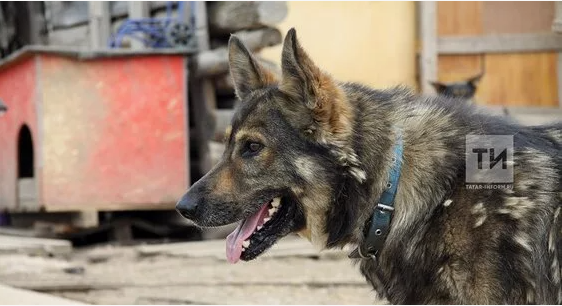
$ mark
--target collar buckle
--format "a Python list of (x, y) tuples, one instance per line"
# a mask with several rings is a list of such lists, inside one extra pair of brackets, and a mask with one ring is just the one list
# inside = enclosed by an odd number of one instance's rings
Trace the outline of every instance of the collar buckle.
[(394, 212), (395, 208), (391, 206), (380, 203), (378, 203), (377, 206), (377, 208), (383, 211)]

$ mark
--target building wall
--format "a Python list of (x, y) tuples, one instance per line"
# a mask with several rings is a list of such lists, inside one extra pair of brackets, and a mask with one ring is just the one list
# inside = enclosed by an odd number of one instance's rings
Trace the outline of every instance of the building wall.
[[(278, 26), (284, 35), (291, 27), (295, 27), (299, 40), (316, 64), (342, 81), (355, 81), (377, 87), (384, 87), (402, 84), (416, 86), (416, 68), (415, 45), (416, 27), (415, 2), (288, 2), (288, 3), (289, 12), (287, 18)], [(276, 46), (262, 51), (262, 55), (266, 58), (280, 63), (281, 46)]]

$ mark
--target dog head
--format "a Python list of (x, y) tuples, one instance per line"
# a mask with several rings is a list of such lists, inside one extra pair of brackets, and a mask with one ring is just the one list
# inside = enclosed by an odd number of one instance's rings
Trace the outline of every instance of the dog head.
[(476, 92), (478, 83), (484, 74), (480, 74), (467, 80), (459, 82), (451, 83), (443, 83), (435, 82), (431, 83), (435, 89), (438, 94), (449, 97), (468, 99), (472, 99)]
[(335, 244), (349, 234), (354, 222), (341, 221), (327, 229), (330, 216), (337, 216), (339, 220), (349, 215), (344, 207), (334, 206), (334, 192), (342, 176), (358, 181), (365, 180), (365, 175), (349, 143), (352, 131), (353, 112), (341, 88), (330, 76), (316, 67), (297, 41), (295, 29), (291, 29), (285, 39), (282, 54), (282, 77), (278, 77), (260, 64), (237, 37), (232, 36), (229, 42), (229, 57), (230, 69), (239, 103), (226, 138), (226, 148), (220, 161), (207, 174), (194, 184), (178, 203), (176, 208), (183, 216), (204, 227), (220, 226), (240, 221), (240, 225), (227, 239), (227, 256), (230, 262), (253, 259), (270, 247), (280, 238), (292, 232), (298, 232), (320, 246)]

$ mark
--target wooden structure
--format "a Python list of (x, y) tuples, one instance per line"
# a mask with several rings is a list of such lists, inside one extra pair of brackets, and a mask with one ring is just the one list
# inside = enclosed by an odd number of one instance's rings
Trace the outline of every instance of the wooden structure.
[(0, 284), (0, 296), (2, 296), (1, 304), (6, 305), (29, 305), (33, 304), (42, 305), (87, 305), (87, 304), (80, 302), (44, 293), (41, 293), (29, 290), (21, 289), (3, 285)]
[(189, 146), (186, 54), (178, 51), (81, 51), (43, 47), (27, 47), (0, 63), (0, 97), (10, 108), (0, 122), (0, 209), (11, 211), (69, 211), (92, 210), (171, 209), (189, 185)]
[(562, 51), (562, 35), (553, 32), (561, 17), (560, 3), (552, 2), (486, 2), (482, 1), (464, 2), (430, 2), (420, 3), (420, 37), (421, 43), (420, 62), (420, 86), (426, 92), (432, 91), (429, 85), (429, 81), (455, 81), (475, 75), (484, 70), (485, 74), (480, 83), (476, 98), (479, 103), (491, 105), (555, 107), (562, 105), (562, 61), (559, 56)]

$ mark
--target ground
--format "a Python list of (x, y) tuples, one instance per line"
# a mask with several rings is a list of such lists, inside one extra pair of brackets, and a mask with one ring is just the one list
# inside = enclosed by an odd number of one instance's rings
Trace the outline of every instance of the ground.
[(348, 260), (346, 251), (315, 252), (306, 241), (291, 237), (281, 243), (265, 255), (251, 262), (234, 264), (225, 262), (224, 240), (189, 243), (134, 246), (101, 246), (73, 251), (65, 258), (32, 257), (28, 255), (8, 254), (0, 255), (0, 278), (2, 283), (16, 287), (36, 290), (90, 304), (367, 304), (380, 303), (355, 266)]

